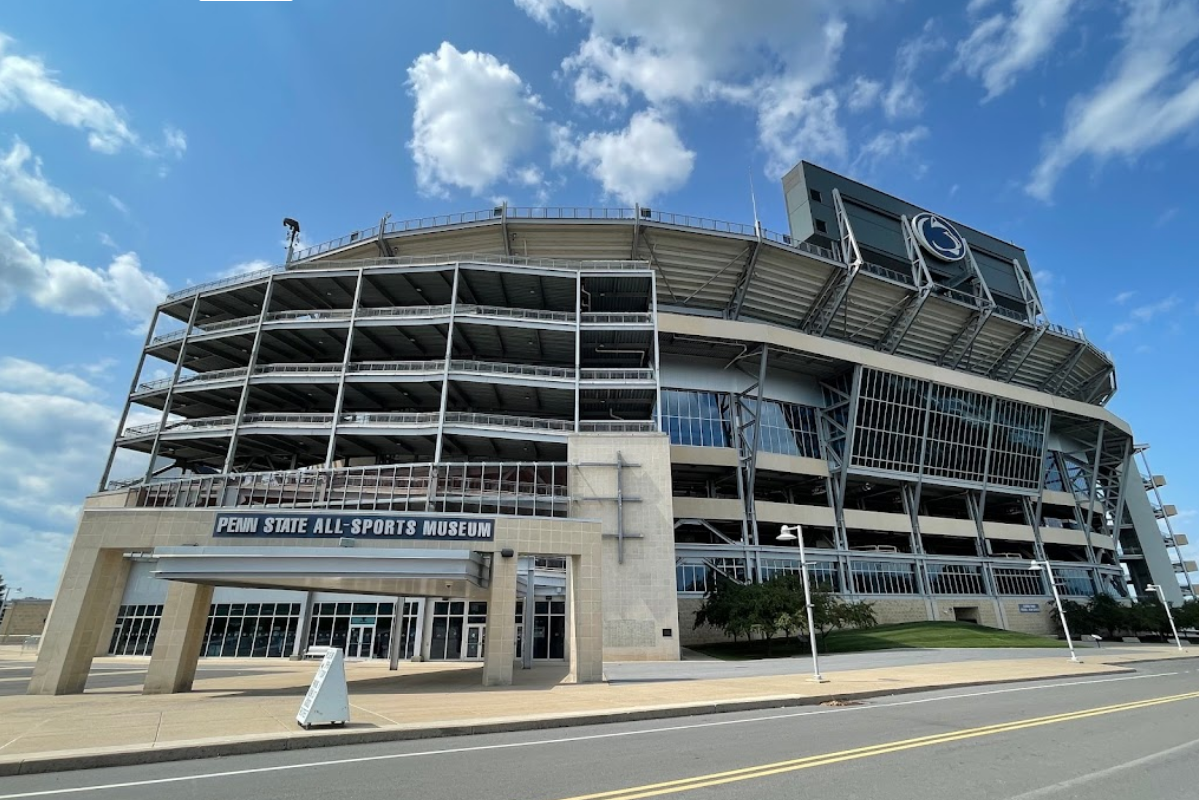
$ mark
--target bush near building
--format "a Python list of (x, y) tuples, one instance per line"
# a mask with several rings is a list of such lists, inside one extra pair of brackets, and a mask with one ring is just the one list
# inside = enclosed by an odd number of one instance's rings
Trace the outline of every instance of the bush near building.
[[(1067, 600), (1063, 601), (1063, 609), (1072, 635), (1077, 636), (1088, 634), (1097, 635), (1105, 639), (1118, 639), (1125, 636), (1151, 635), (1169, 639), (1172, 635), (1168, 618), (1164, 606), (1156, 596), (1151, 596), (1129, 604), (1105, 595), (1097, 595), (1084, 603)], [(1180, 631), (1199, 627), (1199, 602), (1188, 602), (1172, 609), (1175, 625)]]
[[(742, 638), (751, 640), (756, 636), (765, 643), (765, 655), (770, 658), (774, 641), (779, 638), (799, 640), (801, 634), (806, 638), (811, 635), (807, 628), (802, 579), (796, 575), (782, 575), (760, 583), (742, 584), (723, 577), (717, 580), (696, 613), (694, 624), (696, 628), (707, 625), (717, 628), (737, 642)], [(823, 642), (831, 631), (842, 629), (869, 628), (878, 624), (871, 603), (847, 601), (822, 586), (812, 588), (813, 622), (818, 640)]]

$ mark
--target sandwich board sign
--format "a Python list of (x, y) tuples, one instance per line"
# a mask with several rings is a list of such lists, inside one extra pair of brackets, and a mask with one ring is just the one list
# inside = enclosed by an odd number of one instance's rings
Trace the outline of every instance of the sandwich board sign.
[(349, 707), (343, 655), (340, 648), (328, 648), (297, 714), (297, 723), (307, 730), (314, 724), (344, 725), (349, 720)]

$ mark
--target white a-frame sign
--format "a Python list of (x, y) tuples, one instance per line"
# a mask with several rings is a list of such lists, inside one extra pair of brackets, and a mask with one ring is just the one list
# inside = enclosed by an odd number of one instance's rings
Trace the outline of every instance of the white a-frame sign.
[(316, 673), (297, 715), (297, 721), (303, 728), (308, 729), (314, 724), (344, 725), (349, 719), (349, 709), (347, 685), (342, 651), (338, 648), (330, 648), (326, 653)]

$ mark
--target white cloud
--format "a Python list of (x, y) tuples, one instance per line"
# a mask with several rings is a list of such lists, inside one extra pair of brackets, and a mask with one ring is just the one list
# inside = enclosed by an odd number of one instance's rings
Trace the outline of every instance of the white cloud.
[(164, 139), (163, 149), (165, 153), (171, 155), (177, 159), (182, 158), (187, 149), (187, 138), (183, 131), (173, 126), (168, 125), (164, 129), (163, 135)]
[(147, 322), (154, 308), (166, 293), (167, 284), (155, 274), (142, 269), (137, 254), (130, 252), (118, 255), (104, 268), (92, 268), (74, 262), (53, 258), (44, 258), (28, 243), (0, 226), (0, 312), (10, 307), (18, 296), (28, 296), (38, 307), (71, 316), (95, 316), (114, 311), (126, 320), (139, 323)]
[[(0, 203), (7, 204), (15, 200), (22, 202), (42, 212), (58, 217), (69, 217), (81, 213), (81, 209), (66, 192), (50, 184), (42, 175), (42, 160), (33, 155), (28, 145), (17, 137), (10, 151), (0, 159)], [(6, 216), (12, 216), (10, 211)]]
[[(967, 39), (959, 43), (957, 64), (969, 75), (980, 80), (986, 90), (984, 102), (1002, 94), (1014, 84), (1019, 73), (1026, 71), (1051, 52), (1054, 42), (1064, 32), (1074, 0), (1014, 0), (1010, 14), (995, 14), (979, 21)], [(970, 10), (975, 13), (983, 8), (983, 3), (972, 3)]]
[(249, 261), (238, 263), (221, 272), (220, 277), (225, 278), (248, 274), (256, 272), (270, 268), (273, 264), (267, 260), (261, 259), (255, 259)]
[[(0, 466), (0, 482), (7, 490), (0, 493), (0, 558), (5, 580), (31, 596), (51, 597), (69, 546), (76, 518), (83, 499), (96, 488), (117, 423), (118, 411), (102, 403), (101, 392), (82, 378), (67, 371), (7, 357), (0, 364)], [(144, 471), (144, 455), (120, 453), (115, 474), (119, 477)]]
[(1122, 305), (1128, 302), (1132, 297), (1136, 295), (1136, 290), (1130, 290), (1128, 291), (1124, 291), (1117, 294), (1114, 299), (1114, 303)]
[(862, 76), (857, 76), (850, 90), (847, 101), (847, 106), (850, 111), (856, 112), (865, 110), (873, 106), (879, 99), (882, 89), (881, 82), (869, 79)]
[(99, 232), (98, 237), (101, 244), (108, 248), (116, 250), (120, 248), (112, 237), (105, 232)]
[(1155, 220), (1153, 225), (1156, 229), (1164, 226), (1171, 222), (1178, 214), (1180, 210), (1178, 207), (1169, 207), (1162, 212)]
[(0, 32), (0, 113), (28, 107), (42, 114), (53, 122), (86, 132), (89, 146), (96, 152), (114, 154), (128, 147), (152, 158), (181, 158), (186, 148), (186, 137), (182, 131), (172, 126), (165, 127), (163, 144), (159, 146), (146, 145), (133, 129), (125, 113), (107, 102), (62, 85), (52, 71), (39, 58), (17, 55), (11, 52), (14, 40)]
[(1075, 161), (1087, 155), (1102, 163), (1115, 155), (1131, 159), (1189, 129), (1199, 120), (1199, 79), (1188, 65), (1186, 52), (1199, 36), (1199, 9), (1192, 3), (1167, 0), (1129, 0), (1122, 32), (1123, 44), (1112, 65), (1111, 76), (1089, 94), (1074, 97), (1067, 106), (1061, 133), (1047, 142), (1041, 161), (1033, 171), (1025, 190), (1035, 197), (1048, 201), (1060, 176)]
[(132, 252), (119, 255), (106, 268), (94, 269), (74, 262), (51, 258), (44, 260), (45, 279), (31, 293), (34, 302), (42, 308), (71, 316), (98, 316), (108, 311), (115, 311), (130, 321), (148, 321), (153, 309), (166, 293), (167, 284), (155, 275), (142, 270), (137, 254)]
[(0, 357), (0, 383), (8, 391), (65, 396), (76, 398), (92, 398), (99, 392), (86, 381), (74, 375), (63, 372), (57, 372), (37, 363), (13, 357)]
[(947, 42), (936, 33), (936, 20), (929, 19), (924, 26), (920, 34), (902, 44), (897, 50), (895, 72), (890, 85), (885, 93), (881, 95), (880, 102), (885, 116), (891, 120), (918, 115), (923, 110), (924, 104), (923, 95), (914, 80), (915, 72), (926, 57), (940, 51), (947, 46)]
[[(910, 159), (912, 145), (926, 138), (930, 131), (924, 126), (917, 126), (905, 131), (883, 131), (873, 137), (862, 146), (854, 163), (854, 169), (868, 173), (880, 164), (885, 162)], [(924, 164), (912, 163), (917, 172), (923, 172)]]
[(56, 80), (39, 59), (19, 56), (6, 52), (14, 40), (0, 34), (0, 111), (12, 110), (24, 106), (32, 108), (57, 123), (87, 131), (89, 146), (96, 151), (109, 154), (117, 152), (127, 145), (137, 145), (137, 137), (122, 114), (107, 103), (63, 86)]
[(462, 52), (444, 41), (437, 52), (420, 55), (408, 70), (410, 91), (415, 101), (412, 138), (408, 144), (416, 164), (418, 185), (423, 192), (440, 196), (451, 186), (468, 189), (477, 196), (525, 166), (517, 163), (521, 156), (535, 148), (543, 134), (540, 114), (542, 103), (507, 64), (486, 53)]
[(538, 22), (548, 27), (553, 27), (553, 18), (552, 14), (554, 7), (558, 5), (557, 0), (515, 0), (515, 4), (529, 16)]
[(603, 133), (591, 133), (577, 142), (574, 160), (601, 183), (605, 193), (629, 204), (650, 202), (660, 194), (678, 189), (686, 183), (694, 165), (695, 153), (687, 149), (672, 126), (655, 111), (649, 110), (634, 115), (625, 130)]
[[(1182, 302), (1178, 295), (1172, 295), (1159, 301), (1142, 305), (1131, 309), (1126, 319), (1114, 325), (1110, 337), (1115, 338), (1131, 331), (1143, 325), (1148, 324), (1177, 308)], [(1133, 292), (1126, 292), (1117, 296), (1116, 301), (1122, 303), (1132, 296)], [(1121, 300), (1125, 295), (1129, 296), (1125, 300)]]
[(129, 216), (131, 212), (127, 205), (119, 198), (109, 193), (108, 198), (111, 205), (122, 214), (126, 216)]
[[(586, 106), (625, 107), (633, 96), (640, 96), (653, 107), (721, 101), (748, 107), (757, 117), (758, 137), (772, 175), (781, 174), (803, 156), (843, 161), (849, 149), (846, 135), (837, 118), (840, 102), (829, 83), (847, 31), (844, 16), (876, 7), (870, 0), (794, 2), (790, 0), (761, 0), (750, 5), (725, 2), (694, 2), (690, 0), (658, 0), (652, 3), (623, 0), (544, 0), (517, 3), (538, 20), (560, 11), (573, 13), (589, 26), (587, 38), (562, 63), (562, 72), (571, 82), (575, 101)], [(854, 102), (865, 103), (871, 87), (865, 84)]]

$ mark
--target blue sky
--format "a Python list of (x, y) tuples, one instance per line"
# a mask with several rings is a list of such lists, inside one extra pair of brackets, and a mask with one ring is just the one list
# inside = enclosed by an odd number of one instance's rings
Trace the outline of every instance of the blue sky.
[[(1111, 405), (1149, 443), (1154, 470), (1168, 475), (1167, 500), (1180, 506), (1179, 531), (1199, 518), (1199, 479), (1190, 466), (1199, 438), (1194, 418), (1199, 285), (1186, 233), (1199, 225), (1194, 186), (1199, 125), (1199, 2), (1177, 0), (975, 0), (967, 4), (846, 0), (727, 2), (720, 0), (534, 0), (426, 3), (301, 1), (283, 3), (84, 3), (41, 0), (0, 9), (0, 573), (31, 596), (52, 594), (81, 499), (98, 480), (150, 309), (166, 290), (283, 259), (281, 217), (299, 218), (311, 244), (374, 224), (387, 211), (396, 219), (489, 207), (501, 198), (515, 205), (621, 206), (634, 204), (735, 221), (751, 222), (751, 175), (762, 222), (776, 231), (786, 228), (779, 176), (804, 157), (1025, 247), (1054, 320), (1083, 330), (1116, 360), (1121, 390)], [(135, 474), (132, 460), (119, 462), (114, 475)]]

